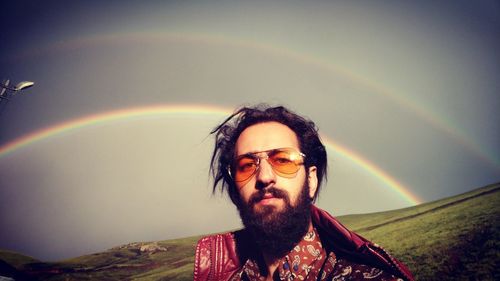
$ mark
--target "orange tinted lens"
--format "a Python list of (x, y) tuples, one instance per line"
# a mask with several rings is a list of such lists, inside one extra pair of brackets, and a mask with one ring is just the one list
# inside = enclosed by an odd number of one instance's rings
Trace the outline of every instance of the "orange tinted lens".
[(244, 181), (253, 175), (256, 170), (257, 166), (257, 160), (251, 157), (247, 156), (238, 159), (235, 166), (235, 181), (239, 182)]
[(269, 155), (269, 162), (277, 172), (285, 174), (292, 174), (296, 173), (299, 169), (299, 165), (301, 164), (302, 158), (298, 153), (294, 151), (282, 150), (278, 150), (273, 153)]

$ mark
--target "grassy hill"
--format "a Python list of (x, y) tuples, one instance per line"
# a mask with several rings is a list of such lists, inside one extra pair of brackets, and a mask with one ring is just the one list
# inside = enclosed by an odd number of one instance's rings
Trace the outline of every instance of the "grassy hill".
[(464, 194), (417, 206), (393, 211), (361, 215), (352, 215), (339, 218), (342, 222), (361, 235), (384, 246), (388, 251), (408, 265), (418, 280), (500, 280), (500, 184), (494, 184)]
[[(343, 216), (339, 218), (346, 226), (367, 238), (381, 245), (399, 259), (408, 265), (418, 280), (500, 280), (500, 221), (498, 217), (500, 213), (500, 184), (493, 184), (464, 194), (404, 209), (368, 214)], [(103, 252), (51, 263), (41, 262), (29, 257), (6, 251), (0, 251), (0, 275), (14, 277), (18, 280), (26, 279), (35, 280), (192, 280), (192, 273), (195, 245), (200, 236), (181, 239), (154, 242), (132, 243), (114, 248)]]
[[(194, 257), (194, 249), (200, 236), (155, 242), (148, 242), (132, 243), (113, 248), (106, 251), (56, 262), (47, 262), (31, 261), (24, 264), (17, 263), (15, 267), (18, 271), (16, 276), (3, 274), (0, 267), (0, 276), (11, 276), (18, 280), (193, 280), (192, 273)], [(0, 251), (0, 259), (13, 265), (15, 261), (19, 261), (20, 257), (13, 258), (11, 253)]]

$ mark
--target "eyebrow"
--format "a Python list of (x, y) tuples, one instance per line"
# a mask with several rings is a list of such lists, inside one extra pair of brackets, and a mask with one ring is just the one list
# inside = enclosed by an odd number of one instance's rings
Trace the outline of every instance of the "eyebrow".
[(239, 158), (245, 156), (255, 156), (255, 154), (262, 152), (266, 152), (264, 151), (257, 151), (253, 152), (249, 152), (242, 154), (236, 156), (236, 158)]
[(259, 153), (270, 152), (278, 150), (282, 150), (287, 148), (289, 147), (277, 147), (279, 148), (274, 148), (266, 150), (252, 151), (238, 155), (235, 157), (238, 158), (246, 155), (247, 156), (254, 156), (254, 155)]

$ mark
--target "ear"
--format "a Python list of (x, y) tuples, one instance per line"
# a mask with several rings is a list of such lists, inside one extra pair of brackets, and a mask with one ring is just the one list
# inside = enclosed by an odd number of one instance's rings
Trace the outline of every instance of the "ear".
[(308, 168), (308, 176), (309, 194), (310, 198), (313, 199), (316, 193), (318, 185), (317, 173), (317, 169), (316, 166), (312, 166)]

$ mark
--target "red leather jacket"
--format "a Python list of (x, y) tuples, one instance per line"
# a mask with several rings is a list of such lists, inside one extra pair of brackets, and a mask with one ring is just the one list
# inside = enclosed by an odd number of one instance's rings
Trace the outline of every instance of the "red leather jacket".
[[(414, 280), (412, 275), (406, 266), (391, 256), (379, 246), (350, 231), (333, 217), (325, 211), (313, 206), (311, 212), (313, 225), (316, 227), (323, 245), (328, 251), (332, 251), (338, 256), (345, 256), (354, 261), (375, 266), (405, 280)], [(249, 241), (248, 234), (243, 230), (215, 235), (205, 237), (199, 240), (196, 248), (196, 252), (194, 270), (194, 281), (203, 281), (207, 280), (214, 281), (229, 280), (234, 273), (239, 270), (242, 265), (247, 259), (250, 252), (256, 249), (250, 249), (245, 241)]]

